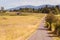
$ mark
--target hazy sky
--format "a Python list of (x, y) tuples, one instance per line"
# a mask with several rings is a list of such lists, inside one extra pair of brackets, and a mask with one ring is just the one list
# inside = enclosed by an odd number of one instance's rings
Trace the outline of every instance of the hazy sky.
[(45, 4), (50, 4), (55, 5), (60, 4), (60, 0), (0, 0), (0, 6), (4, 6), (5, 8), (6, 9), (15, 7), (25, 5), (30, 5), (37, 6)]

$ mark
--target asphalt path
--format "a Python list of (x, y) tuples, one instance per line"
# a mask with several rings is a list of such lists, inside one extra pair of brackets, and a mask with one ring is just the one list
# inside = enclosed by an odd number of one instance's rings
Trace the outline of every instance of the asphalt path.
[(45, 18), (46, 16), (42, 18), (40, 25), (37, 30), (38, 31), (36, 31), (30, 36), (28, 40), (52, 40), (52, 37), (48, 37), (51, 35), (47, 33), (49, 32), (45, 29), (47, 28), (44, 28)]

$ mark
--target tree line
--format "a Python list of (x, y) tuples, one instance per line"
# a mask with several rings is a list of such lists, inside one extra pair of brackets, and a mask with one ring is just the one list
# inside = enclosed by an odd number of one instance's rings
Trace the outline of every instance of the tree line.
[[(29, 12), (40, 13), (49, 13), (51, 10), (54, 14), (58, 14), (60, 10), (59, 5), (54, 6), (50, 7), (49, 8), (47, 4), (45, 7), (36, 9), (34, 8), (21, 8), (18, 10), (14, 9), (13, 11), (20, 12)], [(11, 10), (10, 9), (10, 11), (11, 11)]]

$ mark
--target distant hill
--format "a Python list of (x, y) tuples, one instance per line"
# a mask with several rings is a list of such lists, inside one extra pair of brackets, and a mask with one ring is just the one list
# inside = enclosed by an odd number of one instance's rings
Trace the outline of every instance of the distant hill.
[[(18, 10), (21, 8), (32, 8), (36, 9), (40, 8), (44, 8), (46, 5), (35, 6), (29, 5), (23, 5), (25, 6), (20, 6), (13, 8), (7, 9), (10, 10), (15, 10), (13, 9)], [(55, 7), (57, 5), (49, 5), (48, 3), (48, 7)], [(60, 8), (60, 5), (59, 6)]]

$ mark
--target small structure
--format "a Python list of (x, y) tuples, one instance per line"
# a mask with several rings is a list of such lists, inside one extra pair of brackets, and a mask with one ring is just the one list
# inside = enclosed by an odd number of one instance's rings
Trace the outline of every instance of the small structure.
[(17, 12), (17, 15), (20, 15), (20, 12)]

